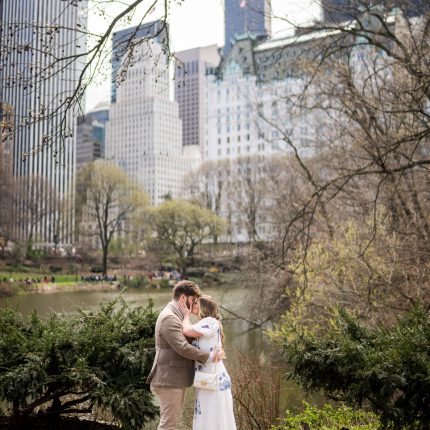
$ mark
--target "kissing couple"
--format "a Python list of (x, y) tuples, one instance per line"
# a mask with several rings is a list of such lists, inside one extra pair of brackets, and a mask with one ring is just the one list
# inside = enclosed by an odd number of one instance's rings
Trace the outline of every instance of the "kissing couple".
[[(193, 282), (186, 280), (177, 283), (173, 289), (173, 298), (159, 314), (155, 328), (155, 339), (156, 353), (152, 369), (147, 379), (152, 393), (158, 397), (160, 408), (160, 420), (157, 430), (176, 430), (180, 420), (185, 396), (185, 388), (193, 386), (194, 375), (217, 375), (212, 378), (216, 383), (210, 390), (201, 385), (195, 389), (195, 402), (193, 422), (193, 430), (236, 430), (231, 389), (231, 380), (223, 363), (224, 351), (224, 335), (218, 303), (210, 296), (202, 295), (200, 288)], [(191, 320), (192, 314), (198, 321), (193, 324)]]

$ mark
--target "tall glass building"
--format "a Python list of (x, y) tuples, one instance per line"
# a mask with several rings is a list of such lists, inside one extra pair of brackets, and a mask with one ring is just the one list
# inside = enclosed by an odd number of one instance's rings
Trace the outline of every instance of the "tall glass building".
[(86, 28), (86, 0), (72, 3), (59, 0), (2, 0), (0, 13), (2, 21), (0, 70), (1, 102), (12, 106), (14, 122), (13, 174), (20, 186), (16, 210), (16, 239), (44, 247), (53, 245), (71, 249), (74, 240), (75, 147), (76, 113), (73, 109), (66, 109), (69, 98), (74, 94), (80, 74), (85, 62), (86, 39), (82, 29)]
[(271, 31), (270, 6), (270, 0), (225, 0), (225, 43), (223, 51), (224, 57), (230, 52), (231, 48), (235, 41), (235, 37), (246, 34), (253, 35), (263, 40), (270, 37)]

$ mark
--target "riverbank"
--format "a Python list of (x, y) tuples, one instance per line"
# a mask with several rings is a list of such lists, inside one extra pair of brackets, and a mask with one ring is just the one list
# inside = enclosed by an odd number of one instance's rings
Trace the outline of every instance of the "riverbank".
[(24, 285), (12, 283), (3, 283), (0, 284), (0, 297), (5, 298), (30, 294), (45, 294), (61, 292), (97, 291), (107, 291), (120, 290), (122, 286), (118, 283), (113, 284), (103, 283), (98, 284), (94, 283), (85, 283), (65, 284), (47, 283)]
[(41, 284), (32, 286), (30, 290), (25, 292), (32, 293), (50, 293), (65, 292), (92, 291), (108, 291), (119, 290), (122, 288), (121, 283), (118, 282), (114, 283), (81, 283), (66, 285), (62, 285), (53, 283), (45, 284)]
[[(27, 294), (45, 294), (63, 292), (98, 291), (118, 291), (125, 287), (133, 289), (168, 289), (176, 282), (168, 279), (154, 279), (150, 280), (143, 275), (137, 275), (130, 277), (119, 277), (114, 281), (108, 281), (102, 280), (89, 282), (78, 279), (73, 275), (61, 275), (54, 278), (50, 276), (33, 275), (26, 273), (14, 273), (12, 279), (9, 274), (0, 272), (0, 277), (3, 281), (0, 282), (0, 297), (8, 297), (19, 296)], [(203, 287), (207, 287), (219, 285), (229, 288), (239, 287), (243, 284), (246, 274), (239, 272), (232, 272), (216, 273), (206, 272), (199, 276), (193, 276), (189, 278)], [(38, 278), (47, 280), (40, 281)]]

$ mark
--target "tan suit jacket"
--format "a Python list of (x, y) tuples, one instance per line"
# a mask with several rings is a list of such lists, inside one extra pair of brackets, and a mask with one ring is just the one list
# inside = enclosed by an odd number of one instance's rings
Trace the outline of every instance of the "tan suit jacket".
[(177, 388), (183, 388), (191, 386), (194, 378), (194, 361), (205, 363), (209, 357), (209, 353), (201, 351), (190, 344), (184, 335), (182, 329), (183, 316), (176, 303), (172, 301), (162, 310), (158, 317), (155, 328), (155, 339), (156, 353), (152, 369), (147, 379), (147, 383), (154, 387)]

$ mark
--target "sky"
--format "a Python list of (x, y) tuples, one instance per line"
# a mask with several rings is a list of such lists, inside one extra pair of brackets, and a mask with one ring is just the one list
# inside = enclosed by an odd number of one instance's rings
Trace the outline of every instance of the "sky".
[[(203, 46), (215, 44), (223, 47), (224, 41), (224, 19), (223, 0), (186, 0), (179, 3), (174, 2), (170, 11), (169, 21), (170, 31), (170, 39), (173, 52)], [(281, 37), (291, 30), (291, 26), (287, 21), (300, 22), (308, 22), (319, 13), (319, 7), (316, 0), (272, 0), (272, 8), (275, 18), (272, 19), (272, 37)], [(109, 65), (105, 64), (105, 73), (100, 75), (90, 87), (86, 96), (86, 110), (89, 111), (101, 102), (110, 100), (110, 84)], [(106, 10), (108, 17), (100, 17), (95, 8), (90, 4), (88, 18), (88, 29), (93, 32), (102, 32), (108, 27), (109, 16), (113, 16), (121, 10), (118, 6), (110, 6)], [(156, 8), (148, 18), (149, 21), (157, 19), (160, 15), (160, 10)], [(137, 24), (138, 15), (129, 23), (120, 25), (117, 30)]]

